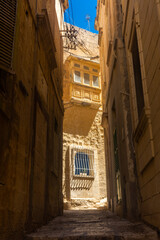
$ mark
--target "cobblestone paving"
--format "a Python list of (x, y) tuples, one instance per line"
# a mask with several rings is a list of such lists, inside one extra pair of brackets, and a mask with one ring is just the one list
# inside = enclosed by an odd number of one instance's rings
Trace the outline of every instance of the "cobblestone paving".
[(140, 222), (133, 223), (126, 220), (127, 219), (122, 219), (116, 216), (109, 211), (95, 210), (68, 210), (64, 212), (64, 216), (58, 217), (53, 220), (47, 225), (39, 229), (35, 233), (31, 234), (26, 237), (27, 240), (63, 240), (61, 239), (70, 240), (84, 239), (91, 240), (99, 240), (97, 239), (104, 240), (122, 240), (120, 239), (127, 240), (158, 240), (157, 233), (150, 228), (144, 224)]

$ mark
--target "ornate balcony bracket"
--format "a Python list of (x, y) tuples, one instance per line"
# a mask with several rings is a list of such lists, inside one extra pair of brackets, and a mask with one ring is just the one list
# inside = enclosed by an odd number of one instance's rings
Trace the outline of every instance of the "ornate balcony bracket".
[(96, 103), (92, 101), (85, 101), (85, 99), (81, 100), (82, 99), (78, 99), (74, 97), (72, 97), (70, 102), (73, 104), (78, 105), (85, 107), (88, 107), (92, 109), (98, 110), (100, 108), (101, 104), (100, 103)]

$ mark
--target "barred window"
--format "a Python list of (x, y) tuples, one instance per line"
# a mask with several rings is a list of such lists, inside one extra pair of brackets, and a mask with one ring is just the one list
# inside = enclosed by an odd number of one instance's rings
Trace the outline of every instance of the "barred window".
[(84, 174), (88, 176), (89, 174), (89, 158), (88, 154), (87, 154), (83, 152), (78, 152), (77, 154), (76, 152), (75, 159), (75, 175), (80, 175), (84, 173)]
[(81, 146), (75, 146), (72, 150), (72, 159), (73, 171), (73, 175), (79, 177), (94, 177), (94, 151), (90, 149), (85, 148)]

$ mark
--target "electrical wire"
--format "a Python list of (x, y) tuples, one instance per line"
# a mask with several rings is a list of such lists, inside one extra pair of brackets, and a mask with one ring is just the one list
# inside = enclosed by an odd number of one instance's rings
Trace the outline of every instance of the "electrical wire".
[(74, 22), (74, 21), (70, 15), (71, 14), (67, 11), (68, 9), (64, 12), (67, 13), (64, 15), (67, 15), (68, 19), (68, 21), (66, 18), (65, 22), (69, 23), (70, 25), (74, 25), (70, 23), (72, 22), (70, 21)]
[(89, 55), (83, 56), (75, 54), (67, 50), (63, 50), (66, 52), (70, 54), (71, 55), (81, 58), (90, 58), (88, 59), (95, 58), (95, 59), (98, 58), (100, 57), (98, 55), (93, 57), (94, 56)]
[(75, 25), (73, 13), (73, 9), (72, 0), (70, 0), (71, 12), (72, 20), (72, 24)]

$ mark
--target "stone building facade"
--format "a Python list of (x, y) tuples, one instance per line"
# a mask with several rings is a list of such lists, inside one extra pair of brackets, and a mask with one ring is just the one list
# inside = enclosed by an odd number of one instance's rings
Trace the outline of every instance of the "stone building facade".
[[(13, 0), (9, 1), (0, 1), (1, 22), (0, 31), (1, 38), (0, 41), (0, 239), (23, 239), (24, 232), (31, 230), (47, 221), (52, 217), (62, 213), (62, 184), (61, 180), (62, 176), (62, 126), (63, 114), (62, 93), (63, 45), (59, 31), (61, 28), (59, 18), (61, 19), (62, 13), (67, 6), (68, 1), (50, 0)], [(59, 6), (59, 11), (56, 10), (56, 6)]]
[(140, 1), (122, 1), (123, 17), (123, 24), (122, 31), (125, 43), (128, 71), (129, 75), (130, 97), (132, 113), (132, 134), (136, 157), (137, 173), (140, 195), (140, 203), (141, 215), (143, 219), (150, 224), (160, 229), (160, 162), (159, 158), (160, 154), (160, 106), (160, 88), (159, 84), (160, 78), (160, 54), (159, 56), (160, 48), (160, 0), (154, 0), (148, 1), (142, 0)]
[(160, 0), (130, 0), (115, 0), (109, 1), (98, 1), (97, 16), (95, 24), (99, 32), (99, 38), (101, 62), (102, 80), (102, 86), (104, 86), (103, 97), (103, 125), (105, 129), (105, 143), (107, 155), (108, 193), (108, 199), (110, 208), (114, 211), (118, 211), (119, 206), (121, 209), (121, 213), (129, 217), (140, 217), (148, 223), (160, 229), (160, 213), (159, 204), (160, 200), (159, 181), (160, 170), (159, 161), (159, 154), (160, 150), (159, 141), (160, 134), (159, 113), (160, 108), (159, 93), (159, 67), (160, 59), (159, 55), (160, 49)]
[(116, 1), (98, 1), (97, 13), (96, 22), (95, 20), (96, 27), (99, 32), (100, 57), (101, 65), (103, 105), (103, 118), (102, 122), (105, 132), (105, 147), (107, 163), (107, 196), (110, 209), (122, 216), (126, 216), (130, 218), (136, 218), (138, 215), (137, 188), (135, 170), (135, 164), (134, 151), (132, 143), (131, 126), (130, 103), (128, 94), (129, 90), (127, 66), (125, 51), (125, 46), (124, 44), (121, 30), (122, 26), (122, 17), (120, 1), (114, 0)]
[(64, 94), (63, 98), (65, 111), (64, 115), (63, 134), (63, 187), (64, 201), (68, 206), (77, 206), (76, 205), (89, 207), (98, 206), (98, 201), (106, 198), (106, 182), (104, 150), (104, 134), (101, 125), (102, 110), (101, 107), (101, 92), (100, 69), (98, 55), (98, 39), (97, 35), (82, 29), (75, 27), (78, 32), (77, 43), (77, 49), (73, 50), (65, 51), (64, 58), (64, 79), (63, 86)]

